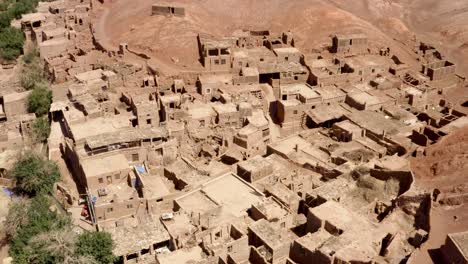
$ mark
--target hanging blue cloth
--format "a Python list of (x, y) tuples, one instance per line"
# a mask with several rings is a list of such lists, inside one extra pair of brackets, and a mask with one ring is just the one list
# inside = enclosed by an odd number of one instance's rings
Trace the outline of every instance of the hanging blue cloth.
[(135, 166), (138, 172), (141, 173), (146, 173), (146, 171), (144, 167), (136, 165), (137, 166)]

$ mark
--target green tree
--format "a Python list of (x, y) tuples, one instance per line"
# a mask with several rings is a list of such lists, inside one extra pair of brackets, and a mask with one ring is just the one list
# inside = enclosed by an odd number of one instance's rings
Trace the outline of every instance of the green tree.
[(60, 179), (60, 173), (58, 167), (54, 162), (44, 159), (40, 156), (32, 152), (28, 152), (21, 156), (12, 169), (12, 176), (16, 179), (18, 188), (22, 191), (33, 196), (39, 194), (47, 194), (51, 192), (53, 187), (53, 184)]
[(85, 232), (79, 236), (76, 245), (76, 251), (78, 255), (91, 257), (95, 259), (98, 263), (103, 264), (107, 264), (115, 262), (116, 257), (114, 256), (112, 251), (114, 246), (113, 241), (110, 234), (106, 232)]
[(11, 242), (9, 251), (10, 255), (14, 260), (14, 263), (18, 264), (39, 263), (54, 263), (52, 262), (32, 262), (35, 256), (37, 258), (37, 248), (28, 246), (32, 238), (42, 233), (57, 230), (63, 230), (70, 227), (70, 221), (67, 217), (60, 215), (54, 211), (50, 211), (50, 198), (46, 196), (40, 195), (31, 199), (30, 206), (28, 207), (27, 224), (19, 228), (15, 236)]
[(28, 90), (31, 90), (37, 87), (44, 86), (45, 86), (46, 82), (46, 81), (43, 74), (43, 69), (41, 64), (37, 59), (31, 58), (30, 59), (28, 55), (25, 55), (25, 60), (27, 60), (31, 59), (31, 62), (24, 65), (23, 65), (20, 77), (20, 82), (22, 87)]
[(48, 113), (52, 102), (52, 93), (50, 89), (48, 89), (47, 85), (43, 84), (44, 85), (40, 84), (42, 85), (37, 86), (31, 93), (28, 98), (28, 110), (30, 113), (34, 113), (38, 116), (42, 116)]
[(32, 238), (28, 245), (28, 251), (31, 252), (30, 257), (30, 262), (35, 263), (50, 263), (73, 264), (98, 264), (92, 257), (77, 255), (75, 251), (76, 249), (77, 234), (68, 228), (69, 229), (58, 230), (54, 230), (37, 235)]
[(17, 231), (24, 226), (28, 224), (28, 214), (29, 202), (25, 198), (22, 198), (11, 201), (9, 205), (8, 215), (7, 215), (3, 224), (4, 232), (8, 240), (13, 239), (16, 235)]
[[(9, 61), (13, 60), (21, 54), (22, 52), (24, 41), (24, 37), (22, 31), (18, 29), (10, 27), (0, 29), (0, 56), (5, 60)], [(0, 24), (4, 23), (3, 19), (8, 19), (2, 16), (0, 18)]]
[(5, 28), (9, 27), (12, 19), (10, 12), (6, 11), (0, 13), (0, 30), (4, 29)]
[(35, 120), (32, 126), (33, 137), (36, 142), (45, 142), (48, 138), (50, 134), (50, 125), (49, 121), (47, 117), (40, 117)]

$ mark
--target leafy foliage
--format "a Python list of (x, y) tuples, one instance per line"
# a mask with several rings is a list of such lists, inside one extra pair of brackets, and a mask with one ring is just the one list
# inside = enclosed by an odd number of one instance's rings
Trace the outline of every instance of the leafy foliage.
[(42, 84), (42, 83), (38, 85), (37, 85), (31, 93), (28, 98), (28, 110), (30, 113), (34, 113), (38, 116), (42, 116), (48, 113), (52, 102), (52, 91), (48, 88), (47, 84)]
[(35, 9), (39, 1), (40, 0), (18, 0), (14, 1), (10, 0), (5, 0), (0, 5), (0, 58), (7, 61), (11, 61), (17, 58), (22, 52), (24, 42), (24, 38), (23, 34), (19, 29), (13, 28), (10, 25), (12, 20), (21, 18), (22, 15), (28, 13), (35, 11)]
[[(5, 60), (9, 61), (13, 60), (21, 54), (24, 42), (24, 37), (22, 32), (18, 29), (10, 27), (6, 27), (8, 28), (0, 29), (0, 56)], [(4, 17), (0, 15), (0, 26), (3, 22)]]
[(9, 207), (8, 214), (4, 222), (3, 226), (7, 239), (11, 239), (16, 236), (17, 231), (28, 223), (28, 208), (29, 204), (27, 200), (23, 198), (10, 202)]
[(31, 60), (28, 65), (27, 61), (23, 68), (22, 68), (20, 80), (21, 86), (28, 90), (31, 90), (39, 86), (43, 86), (43, 84), (47, 82), (46, 81), (43, 74), (43, 69), (41, 64), (38, 60), (34, 58), (29, 57), (34, 55), (27, 55), (29, 54), (25, 55), (25, 61), (30, 60)]
[(38, 47), (33, 46), (31, 47), (30, 47), (28, 51), (27, 51), (23, 57), (23, 62), (27, 64), (31, 64), (33, 62), (37, 61), (39, 57), (39, 52), (37, 48)]
[(46, 160), (34, 153), (29, 152), (20, 157), (20, 158), (15, 164), (12, 173), (17, 182), (17, 187), (22, 191), (30, 195), (47, 194), (51, 192), (54, 184), (60, 177), (60, 173), (58, 167), (54, 162)]
[(40, 117), (35, 120), (32, 127), (33, 135), (34, 140), (38, 142), (45, 142), (48, 138), (50, 134), (50, 125), (49, 120), (45, 117)]
[(76, 251), (78, 255), (85, 256), (89, 256), (94, 258), (98, 263), (105, 264), (113, 263), (116, 259), (112, 252), (113, 246), (113, 241), (110, 234), (105, 232), (85, 232), (79, 236), (76, 245)]
[(54, 230), (37, 235), (32, 238), (28, 246), (29, 252), (32, 252), (30, 259), (31, 262), (36, 263), (52, 263), (75, 264), (92, 264), (97, 263), (92, 257), (80, 256), (75, 253), (75, 246), (77, 238), (77, 234), (68, 228), (63, 230)]
[(25, 225), (19, 226), (15, 237), (11, 240), (9, 253), (13, 258), (15, 263), (21, 264), (34, 263), (54, 263), (52, 262), (41, 262), (37, 255), (38, 255), (37, 248), (29, 246), (29, 244), (32, 238), (44, 232), (63, 229), (71, 224), (70, 223), (69, 219), (54, 212), (49, 209), (50, 201), (48, 197), (40, 195), (33, 198), (27, 210), (27, 221)]

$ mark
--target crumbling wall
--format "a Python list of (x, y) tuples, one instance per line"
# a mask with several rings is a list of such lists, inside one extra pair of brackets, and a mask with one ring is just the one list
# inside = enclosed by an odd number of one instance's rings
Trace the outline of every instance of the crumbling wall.
[(184, 17), (185, 15), (185, 8), (181, 7), (168, 6), (160, 5), (153, 5), (152, 8), (152, 15), (156, 15), (175, 16)]
[(414, 181), (414, 177), (411, 171), (387, 171), (383, 170), (371, 169), (369, 174), (373, 177), (383, 181), (387, 181), (392, 178), (398, 180), (400, 188), (398, 194), (399, 195), (401, 195), (409, 191)]
[(430, 212), (432, 205), (431, 193), (409, 193), (399, 197), (396, 201), (396, 207), (401, 208), (405, 213), (414, 217), (415, 221), (414, 225), (415, 229), (422, 229), (428, 232), (430, 231)]
[(291, 259), (300, 264), (317, 263), (332, 263), (332, 257), (328, 256), (317, 250), (312, 251), (311, 249), (307, 248), (306, 248), (301, 245), (296, 241), (295, 241), (291, 249)]
[(441, 251), (443, 256), (446, 263), (466, 263), (466, 259), (459, 247), (456, 245), (450, 236), (446, 236), (445, 244), (441, 247)]

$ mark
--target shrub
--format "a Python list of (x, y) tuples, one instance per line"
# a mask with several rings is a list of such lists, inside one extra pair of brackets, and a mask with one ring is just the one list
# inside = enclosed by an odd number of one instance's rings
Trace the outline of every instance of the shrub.
[(48, 89), (47, 84), (42, 83), (38, 84), (40, 85), (36, 84), (36, 86), (29, 96), (27, 101), (28, 105), (28, 110), (30, 113), (34, 113), (38, 116), (42, 116), (48, 113), (50, 106), (52, 102), (52, 93), (50, 89)]
[[(33, 62), (37, 62), (37, 61), (39, 57), (39, 52), (37, 48), (38, 47), (33, 46), (31, 47), (30, 47), (28, 51), (27, 51), (23, 57), (23, 62), (27, 64), (31, 64)], [(42, 73), (42, 70), (41, 71)]]
[(39, 194), (47, 194), (51, 192), (53, 187), (53, 184), (60, 179), (60, 173), (58, 167), (54, 162), (46, 160), (37, 154), (29, 152), (21, 156), (12, 169), (12, 176), (16, 179), (19, 190), (32, 196)]
[(48, 138), (50, 134), (50, 125), (49, 120), (45, 117), (40, 117), (35, 120), (32, 127), (33, 137), (36, 142), (45, 142)]
[[(9, 61), (13, 60), (21, 54), (24, 42), (24, 37), (22, 32), (18, 29), (10, 27), (6, 27), (8, 28), (0, 29), (0, 56), (5, 60)], [(2, 17), (0, 17), (0, 24), (3, 23)]]
[(43, 75), (43, 69), (41, 63), (37, 60), (32, 59), (32, 60), (29, 64), (23, 65), (23, 67), (21, 73), (20, 82), (22, 87), (28, 90), (32, 90), (33, 89), (40, 84), (46, 82)]
[[(19, 263), (23, 264), (31, 263), (31, 261), (37, 253), (35, 248), (28, 246), (30, 243), (32, 238), (42, 233), (55, 230), (60, 230), (69, 227), (70, 223), (69, 219), (50, 210), (50, 198), (45, 196), (37, 196), (32, 199), (27, 211), (27, 224), (23, 226), (17, 231), (16, 235), (10, 244), (10, 248), (9, 252), (11, 257), (14, 259), (14, 263)], [(54, 263), (52, 262), (33, 262), (36, 263)]]
[(106, 232), (85, 232), (79, 236), (76, 245), (76, 252), (78, 255), (90, 257), (94, 258), (98, 263), (106, 264), (113, 263), (116, 258), (113, 254), (112, 251), (114, 245), (110, 234)]
[(29, 204), (27, 200), (23, 198), (11, 201), (9, 205), (8, 214), (5, 219), (3, 226), (5, 235), (9, 240), (13, 239), (16, 235), (17, 231), (28, 223), (28, 210)]

